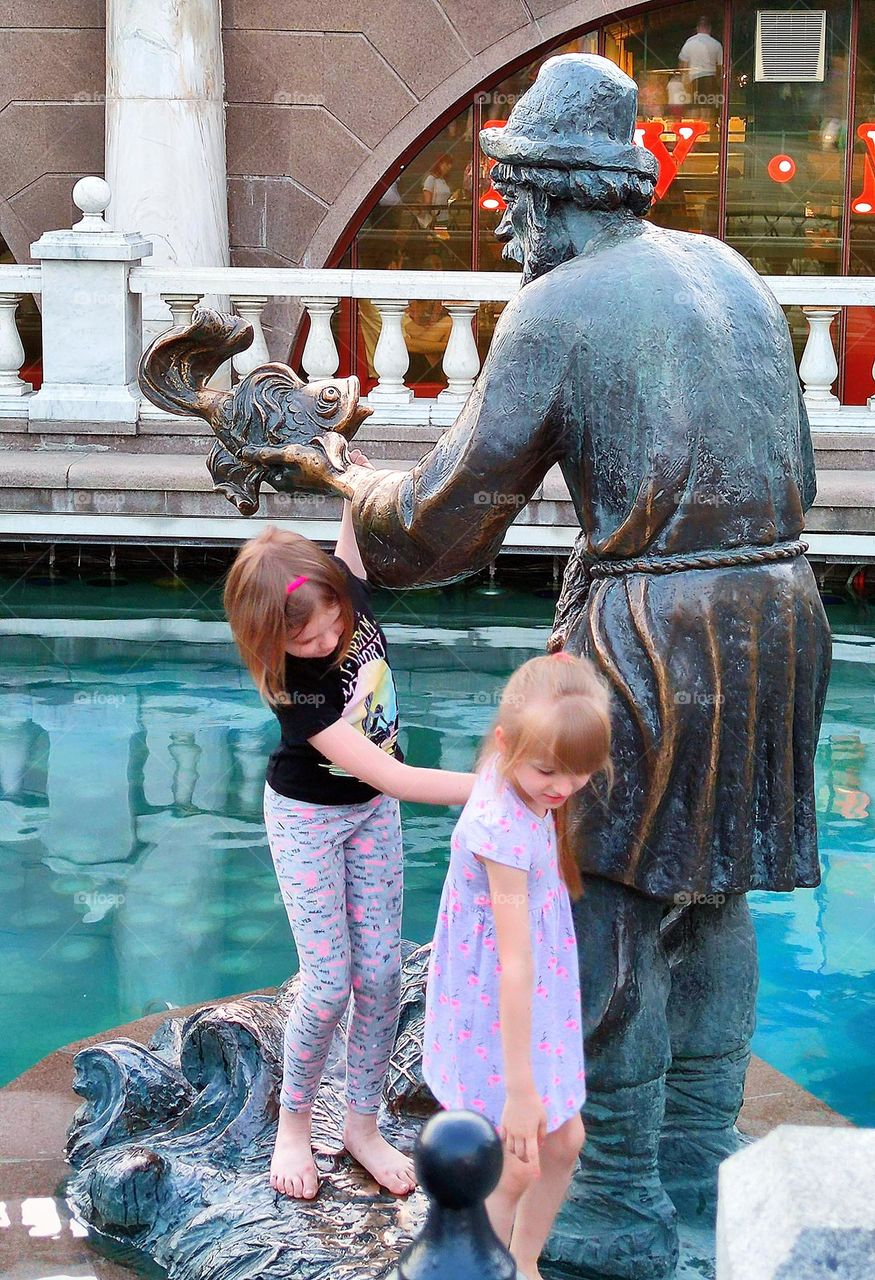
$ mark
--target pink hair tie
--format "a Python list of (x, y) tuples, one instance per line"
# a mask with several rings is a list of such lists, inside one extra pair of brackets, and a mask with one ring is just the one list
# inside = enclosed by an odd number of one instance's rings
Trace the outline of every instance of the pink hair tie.
[(289, 582), (286, 587), (286, 593), (290, 594), (304, 584), (309, 581), (308, 577), (304, 575), (300, 575), (300, 576)]
[(550, 655), (554, 658), (561, 661), (570, 662), (574, 662), (574, 656), (563, 650), (559, 650)]

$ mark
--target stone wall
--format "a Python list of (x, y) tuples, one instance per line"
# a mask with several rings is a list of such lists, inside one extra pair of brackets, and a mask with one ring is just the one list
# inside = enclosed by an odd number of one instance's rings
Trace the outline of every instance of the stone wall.
[(84, 174), (103, 173), (105, 65), (104, 13), (102, 0), (0, 0), (0, 232), (17, 261), (30, 261), (29, 246), (46, 230), (70, 225), (75, 212), (71, 199), (72, 185)]
[(321, 266), (383, 174), (419, 137), (485, 78), (570, 29), (596, 21), (606, 10), (601, 0), (401, 0), (253, 0), (224, 0), (229, 200), (236, 263)]
[[(234, 265), (322, 266), (383, 174), (431, 127), (486, 78), (570, 30), (596, 21), (606, 12), (604, 0), (356, 0), (223, 0), (231, 260)], [(29, 246), (43, 231), (69, 225), (74, 214), (69, 193), (79, 175), (104, 171), (104, 7), (100, 0), (0, 0), (0, 231), (18, 261), (29, 260)], [(297, 318), (294, 309), (272, 305), (265, 317), (272, 357), (284, 355)]]
[[(596, 22), (606, 9), (601, 0), (380, 0), (223, 0), (229, 204), (233, 264), (322, 267), (383, 175), (420, 137), (486, 78), (573, 28)], [(299, 317), (296, 307), (272, 304), (264, 313), (265, 330), (272, 357), (284, 359)]]

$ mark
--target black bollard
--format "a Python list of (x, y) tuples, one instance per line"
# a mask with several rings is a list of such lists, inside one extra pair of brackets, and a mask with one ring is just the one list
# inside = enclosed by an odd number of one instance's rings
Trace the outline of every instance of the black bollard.
[(422, 1232), (406, 1250), (385, 1280), (518, 1280), (522, 1280), (511, 1255), (495, 1235), (483, 1204), (500, 1179), (503, 1162), (501, 1143), (491, 1123), (474, 1111), (445, 1111), (431, 1118), (420, 1133), (414, 1154), (417, 1176), (431, 1203)]

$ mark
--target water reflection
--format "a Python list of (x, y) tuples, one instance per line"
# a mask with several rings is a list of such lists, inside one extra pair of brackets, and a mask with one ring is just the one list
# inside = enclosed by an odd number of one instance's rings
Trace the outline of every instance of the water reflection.
[[(0, 951), (6, 961), (0, 1028), (7, 1030), (3, 1080), (66, 1041), (160, 1008), (274, 984), (293, 971), (296, 961), (266, 844), (261, 811), (265, 763), (279, 733), (274, 719), (259, 702), (221, 624), (201, 624), (200, 643), (167, 640), (145, 647), (149, 623), (76, 623), (77, 636), (27, 634), (0, 636), (5, 683), (0, 693), (0, 834), (4, 849), (0, 885), (8, 909)], [(543, 649), (549, 605), (543, 605), (544, 624), (538, 628), (464, 627), (438, 635), (424, 626), (389, 627), (399, 692), (405, 712), (405, 751), (420, 764), (467, 769), (510, 667)], [(409, 805), (405, 818), (409, 872), (405, 930), (418, 940), (429, 937), (452, 816), (447, 812)]]

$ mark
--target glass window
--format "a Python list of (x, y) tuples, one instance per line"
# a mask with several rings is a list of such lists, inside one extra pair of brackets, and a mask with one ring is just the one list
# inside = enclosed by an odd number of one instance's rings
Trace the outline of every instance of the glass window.
[[(848, 272), (852, 275), (872, 275), (875, 271), (875, 0), (860, 0), (855, 76), (855, 94), (853, 124), (851, 137), (852, 157), (850, 191)], [(846, 318), (843, 401), (850, 404), (864, 404), (875, 389), (873, 382), (873, 364), (875, 360), (875, 307), (848, 308)]]
[(650, 219), (661, 226), (716, 235), (718, 228), (720, 154), (719, 127), (722, 104), (722, 5), (714, 8), (710, 16), (697, 3), (668, 6), (609, 25), (605, 32), (605, 54), (639, 84), (639, 107), (640, 141), (657, 155), (660, 165), (660, 181)]
[(850, 11), (848, 0), (827, 0), (826, 55), (820, 80), (756, 80), (757, 10), (750, 0), (741, 0), (733, 6), (732, 61), (730, 84), (730, 128), (727, 176), (726, 240), (743, 253), (762, 274), (837, 274), (841, 267), (843, 195), (848, 76), (847, 51)]

